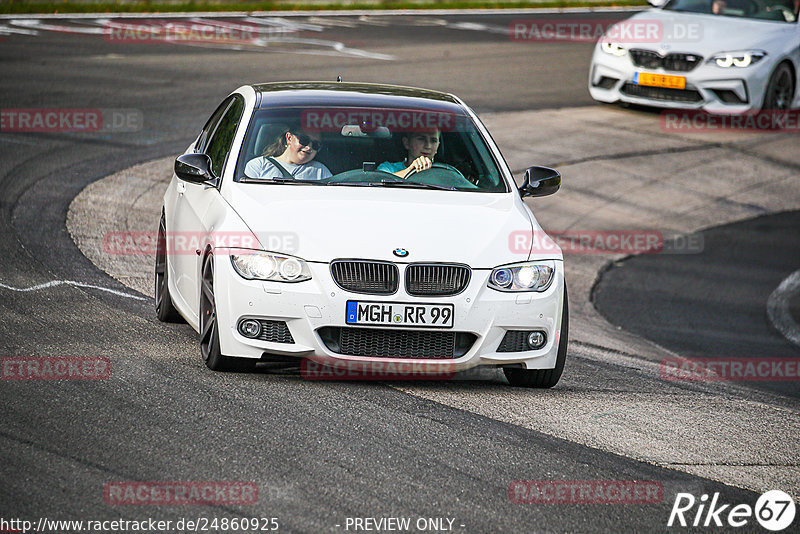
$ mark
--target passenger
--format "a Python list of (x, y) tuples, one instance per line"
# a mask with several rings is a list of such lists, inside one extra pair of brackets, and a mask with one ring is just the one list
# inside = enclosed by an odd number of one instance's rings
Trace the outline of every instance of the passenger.
[(245, 166), (245, 175), (250, 178), (260, 179), (285, 178), (293, 178), (299, 180), (321, 180), (332, 176), (331, 171), (323, 164), (313, 160), (322, 145), (319, 134), (303, 132), (300, 128), (292, 128), (285, 126), (272, 144), (266, 147), (261, 156), (250, 160)]
[(716, 15), (720, 15), (724, 13), (724, 12), (727, 7), (727, 2), (724, 0), (714, 0), (712, 4), (712, 13)]
[(391, 173), (401, 178), (405, 178), (407, 174), (413, 170), (420, 171), (431, 168), (436, 153), (440, 143), (440, 131), (437, 129), (426, 132), (412, 132), (404, 133), (401, 139), (403, 145), (407, 152), (407, 156), (405, 160), (393, 163), (387, 161), (380, 164), (376, 169)]

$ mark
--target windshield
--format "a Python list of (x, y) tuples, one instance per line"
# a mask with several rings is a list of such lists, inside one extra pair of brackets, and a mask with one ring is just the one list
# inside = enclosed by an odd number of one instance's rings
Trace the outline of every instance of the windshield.
[(468, 115), (410, 109), (350, 107), (346, 108), (317, 107), (313, 108), (285, 108), (258, 110), (249, 124), (237, 165), (235, 182), (275, 184), (410, 188), (478, 192), (507, 192), (508, 188), (489, 149), (472, 119)]
[(663, 8), (666, 10), (710, 14), (721, 16), (745, 18), (785, 22), (795, 22), (797, 18), (798, 7), (800, 3), (795, 0), (672, 0)]

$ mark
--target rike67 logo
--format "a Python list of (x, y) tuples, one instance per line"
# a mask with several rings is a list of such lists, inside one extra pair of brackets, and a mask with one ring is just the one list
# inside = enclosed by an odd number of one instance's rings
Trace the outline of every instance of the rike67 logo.
[(703, 494), (698, 500), (691, 493), (677, 493), (667, 524), (668, 527), (676, 526), (687, 527), (741, 527), (747, 525), (753, 517), (764, 528), (771, 531), (781, 531), (789, 527), (794, 521), (796, 509), (793, 499), (785, 492), (778, 490), (772, 490), (764, 493), (757, 500), (754, 508), (747, 504), (730, 505), (719, 502), (720, 493), (714, 493), (709, 502), (709, 495)]

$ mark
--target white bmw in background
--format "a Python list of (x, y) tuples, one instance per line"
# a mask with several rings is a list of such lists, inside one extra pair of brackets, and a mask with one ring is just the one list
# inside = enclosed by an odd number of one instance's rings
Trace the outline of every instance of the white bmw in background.
[(800, 105), (800, 93), (797, 89), (800, 78), (800, 25), (797, 21), (797, 4), (792, 0), (669, 0), (662, 9), (652, 9), (639, 13), (611, 28), (595, 47), (589, 77), (589, 92), (595, 100), (608, 103), (621, 102), (669, 108), (701, 109), (711, 113), (740, 113), (763, 110), (786, 110)]
[[(157, 315), (164, 322), (182, 317), (201, 334), (201, 355), (212, 370), (241, 369), (243, 364), (279, 357), (313, 358), (336, 362), (423, 362), (428, 372), (464, 370), (478, 366), (502, 367), (511, 385), (551, 388), (562, 375), (567, 350), (568, 316), (562, 252), (554, 243), (542, 248), (523, 235), (542, 235), (542, 230), (522, 197), (552, 195), (560, 186), (561, 176), (550, 168), (530, 167), (519, 189), (498, 149), (474, 113), (454, 95), (418, 89), (372, 84), (290, 82), (242, 87), (229, 96), (212, 115), (194, 144), (175, 162), (175, 173), (164, 197), (155, 274)], [(287, 172), (269, 177), (255, 174), (282, 136), (312, 155), (317, 169), (329, 169), (308, 180)], [(431, 152), (433, 167), (401, 177), (377, 168), (383, 162), (402, 162), (409, 136), (422, 132), (439, 143)]]

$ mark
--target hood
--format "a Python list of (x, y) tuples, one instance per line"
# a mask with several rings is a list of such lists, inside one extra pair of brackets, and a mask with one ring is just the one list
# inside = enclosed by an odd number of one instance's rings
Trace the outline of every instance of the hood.
[(670, 11), (661, 9), (651, 9), (632, 16), (627, 21), (643, 20), (659, 22), (659, 37), (663, 31), (663, 38), (657, 42), (645, 42), (627, 43), (627, 47), (654, 50), (664, 53), (669, 52), (695, 53), (707, 58), (715, 53), (753, 49), (779, 50), (788, 45), (797, 29), (797, 24), (772, 21), (705, 14)]
[[(399, 262), (448, 262), (463, 263), (475, 268), (490, 268), (507, 263), (528, 260), (528, 251), (512, 251), (511, 240), (515, 233), (532, 231), (532, 223), (527, 208), (511, 194), (498, 194), (373, 187), (252, 184), (232, 184), (228, 192), (230, 203), (257, 237), (264, 249), (294, 255), (309, 261), (328, 262), (337, 258), (372, 259)], [(393, 251), (398, 248), (407, 249), (408, 257), (394, 256)], [(538, 259), (554, 258), (553, 254), (542, 254)]]

